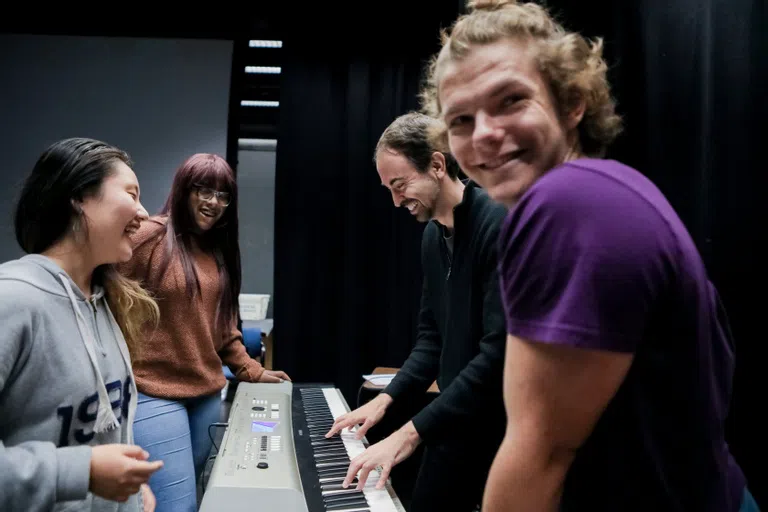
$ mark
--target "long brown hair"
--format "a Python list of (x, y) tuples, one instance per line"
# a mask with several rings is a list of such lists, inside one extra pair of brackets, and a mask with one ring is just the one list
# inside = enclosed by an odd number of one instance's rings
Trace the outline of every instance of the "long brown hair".
[[(216, 324), (221, 333), (229, 327), (239, 311), (239, 297), (241, 286), (241, 267), (238, 226), (238, 203), (237, 186), (233, 170), (223, 158), (215, 154), (199, 153), (188, 158), (176, 171), (170, 193), (159, 215), (167, 217), (166, 226), (144, 242), (149, 242), (165, 235), (165, 250), (161, 252), (161, 266), (153, 281), (146, 283), (150, 290), (157, 291), (172, 260), (176, 255), (180, 259), (185, 277), (186, 292), (191, 298), (201, 292), (198, 276), (190, 255), (194, 239), (202, 249), (212, 252), (217, 264), (222, 292), (216, 314)], [(189, 207), (189, 196), (197, 185), (228, 192), (231, 199), (222, 216), (210, 230), (201, 234), (196, 233), (196, 224)]]

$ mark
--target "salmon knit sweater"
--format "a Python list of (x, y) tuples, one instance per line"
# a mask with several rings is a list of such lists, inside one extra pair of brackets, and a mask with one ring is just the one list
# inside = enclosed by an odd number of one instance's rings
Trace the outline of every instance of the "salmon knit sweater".
[[(265, 369), (247, 354), (234, 318), (228, 332), (217, 332), (215, 316), (221, 290), (216, 261), (212, 255), (196, 248), (190, 255), (194, 263), (200, 283), (201, 294), (188, 297), (182, 264), (178, 256), (174, 257), (155, 295), (160, 311), (160, 321), (158, 327), (151, 325), (145, 328), (145, 337), (141, 346), (139, 357), (132, 360), (137, 387), (141, 393), (158, 398), (179, 399), (204, 396), (220, 391), (226, 383), (222, 368), (222, 363), (229, 367), (240, 381), (257, 382)], [(165, 244), (165, 234), (135, 250), (131, 260), (119, 267), (123, 274), (144, 284), (159, 275)], [(154, 217), (144, 222), (133, 238), (135, 248), (165, 226), (166, 218)]]

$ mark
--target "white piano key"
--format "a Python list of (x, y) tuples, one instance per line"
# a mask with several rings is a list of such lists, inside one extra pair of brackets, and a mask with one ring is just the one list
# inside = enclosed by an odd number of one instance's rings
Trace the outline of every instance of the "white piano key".
[[(380, 473), (374, 469), (369, 473), (366, 483), (363, 488), (363, 492), (370, 506), (371, 512), (405, 512), (404, 508), (391, 488), (390, 482), (382, 489), (374, 489), (380, 477)], [(368, 444), (365, 438), (359, 440), (355, 438), (355, 432), (345, 427), (339, 435), (351, 460), (364, 452)], [(348, 412), (347, 407), (341, 397), (339, 390), (335, 388), (323, 388), (323, 393), (334, 419)], [(355, 483), (349, 487), (354, 488)]]

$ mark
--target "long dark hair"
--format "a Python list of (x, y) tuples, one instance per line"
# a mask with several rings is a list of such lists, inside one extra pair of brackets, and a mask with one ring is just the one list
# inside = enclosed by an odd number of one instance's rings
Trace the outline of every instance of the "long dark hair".
[[(130, 166), (131, 160), (127, 153), (104, 142), (86, 138), (69, 138), (54, 143), (42, 153), (24, 184), (16, 206), (14, 219), (16, 239), (23, 250), (30, 254), (42, 253), (65, 238), (76, 222), (88, 237), (87, 219), (82, 211), (75, 205), (85, 199), (99, 196), (103, 181), (113, 173), (115, 163), (121, 161)], [(114, 316), (123, 333), (132, 355), (138, 354), (142, 326), (148, 321), (157, 321), (159, 314), (157, 305), (147, 292), (136, 282), (119, 274), (114, 264), (104, 264), (95, 269), (93, 279), (105, 287), (107, 301)]]
[[(216, 324), (221, 333), (236, 319), (239, 308), (239, 296), (241, 288), (241, 265), (239, 241), (237, 185), (233, 171), (225, 159), (215, 154), (199, 153), (188, 158), (176, 171), (170, 193), (159, 215), (168, 217), (165, 228), (158, 231), (157, 235), (149, 238), (147, 242), (165, 234), (165, 249), (161, 265), (154, 282), (148, 283), (151, 289), (157, 290), (173, 258), (177, 255), (181, 262), (185, 277), (187, 294), (192, 297), (201, 292), (198, 276), (190, 256), (193, 240), (197, 241), (201, 248), (212, 253), (217, 264), (222, 292), (216, 314)], [(210, 230), (201, 234), (197, 234), (197, 225), (189, 208), (189, 196), (198, 185), (230, 193), (230, 202), (222, 216)]]

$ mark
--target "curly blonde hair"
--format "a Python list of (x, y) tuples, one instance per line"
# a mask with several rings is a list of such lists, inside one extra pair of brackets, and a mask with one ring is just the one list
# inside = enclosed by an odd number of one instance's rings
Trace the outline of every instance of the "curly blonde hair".
[[(469, 12), (456, 20), (450, 29), (441, 32), (442, 49), (430, 61), (420, 96), (423, 112), (434, 117), (440, 117), (439, 86), (446, 64), (464, 58), (473, 46), (490, 44), (505, 38), (521, 39), (535, 43), (538, 67), (553, 94), (558, 112), (564, 113), (581, 98), (585, 103), (585, 113), (578, 127), (581, 149), (586, 156), (601, 157), (623, 128), (622, 118), (615, 111), (616, 104), (607, 79), (607, 65), (603, 58), (603, 42), (600, 38), (590, 42), (577, 33), (569, 32), (542, 7), (533, 3), (519, 4), (513, 0), (472, 0), (467, 3)], [(432, 134), (444, 144), (447, 136), (444, 125), (442, 131)]]

